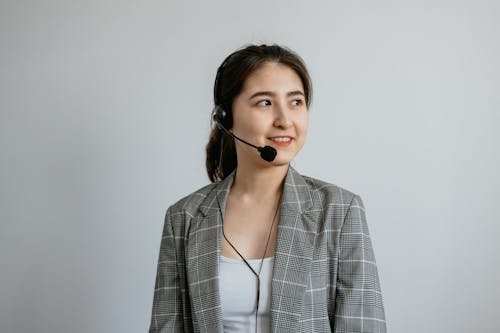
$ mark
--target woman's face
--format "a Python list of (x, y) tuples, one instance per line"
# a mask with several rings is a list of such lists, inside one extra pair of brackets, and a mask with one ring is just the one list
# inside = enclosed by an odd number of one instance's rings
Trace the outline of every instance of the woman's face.
[(257, 150), (237, 141), (236, 146), (238, 165), (249, 163), (265, 166), (274, 165), (286, 165), (290, 163), (305, 143), (308, 125), (308, 113), (302, 81), (295, 71), (285, 65), (273, 62), (266, 62), (258, 69), (249, 75), (245, 81), (242, 91), (235, 99), (232, 106), (233, 126), (231, 130), (234, 134), (255, 145), (262, 146), (270, 145), (277, 150), (277, 155), (274, 161), (270, 163), (263, 160)]

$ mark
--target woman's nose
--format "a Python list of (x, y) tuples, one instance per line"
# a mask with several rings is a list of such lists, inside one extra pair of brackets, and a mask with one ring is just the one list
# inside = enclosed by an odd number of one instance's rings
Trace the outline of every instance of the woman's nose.
[(275, 117), (273, 125), (276, 127), (283, 128), (289, 128), (292, 124), (290, 117), (288, 113), (288, 109), (284, 106), (280, 105), (276, 105), (275, 108)]

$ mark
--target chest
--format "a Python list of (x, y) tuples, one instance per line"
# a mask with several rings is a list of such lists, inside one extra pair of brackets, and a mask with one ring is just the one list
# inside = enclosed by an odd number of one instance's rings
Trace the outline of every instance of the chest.
[(225, 214), (223, 224), (223, 236), (221, 246), (222, 255), (229, 258), (240, 258), (240, 254), (246, 259), (258, 259), (264, 257), (270, 257), (274, 255), (276, 245), (277, 233), (279, 221), (279, 209), (270, 205), (228, 205)]

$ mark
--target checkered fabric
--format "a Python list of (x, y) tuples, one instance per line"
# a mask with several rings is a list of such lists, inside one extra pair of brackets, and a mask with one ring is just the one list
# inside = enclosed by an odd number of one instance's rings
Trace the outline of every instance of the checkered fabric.
[[(368, 229), (363, 204), (359, 196), (337, 186), (303, 176), (290, 166), (284, 183), (271, 289), (271, 332), (329, 332), (342, 333), (365, 332), (386, 332), (385, 316), (377, 268)], [(150, 332), (223, 332), (223, 323), (218, 274), (222, 235), (222, 218), (228, 193), (234, 178), (234, 173), (220, 182), (211, 184), (182, 199), (167, 210), (160, 250), (153, 304)]]

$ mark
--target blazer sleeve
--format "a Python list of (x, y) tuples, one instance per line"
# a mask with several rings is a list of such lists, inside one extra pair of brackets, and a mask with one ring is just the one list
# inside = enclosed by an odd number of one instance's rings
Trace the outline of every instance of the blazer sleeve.
[(339, 239), (339, 251), (336, 290), (335, 316), (333, 326), (333, 332), (337, 333), (350, 332), (377, 332), (386, 333), (385, 315), (377, 267), (366, 220), (365, 211), (362, 200), (358, 195), (354, 195), (341, 228)]
[(183, 323), (182, 302), (180, 280), (178, 268), (178, 259), (176, 247), (175, 237), (172, 224), (173, 222), (170, 209), (166, 212), (164, 227), (163, 231), (158, 262), (151, 321), (149, 331), (151, 333), (184, 332)]

